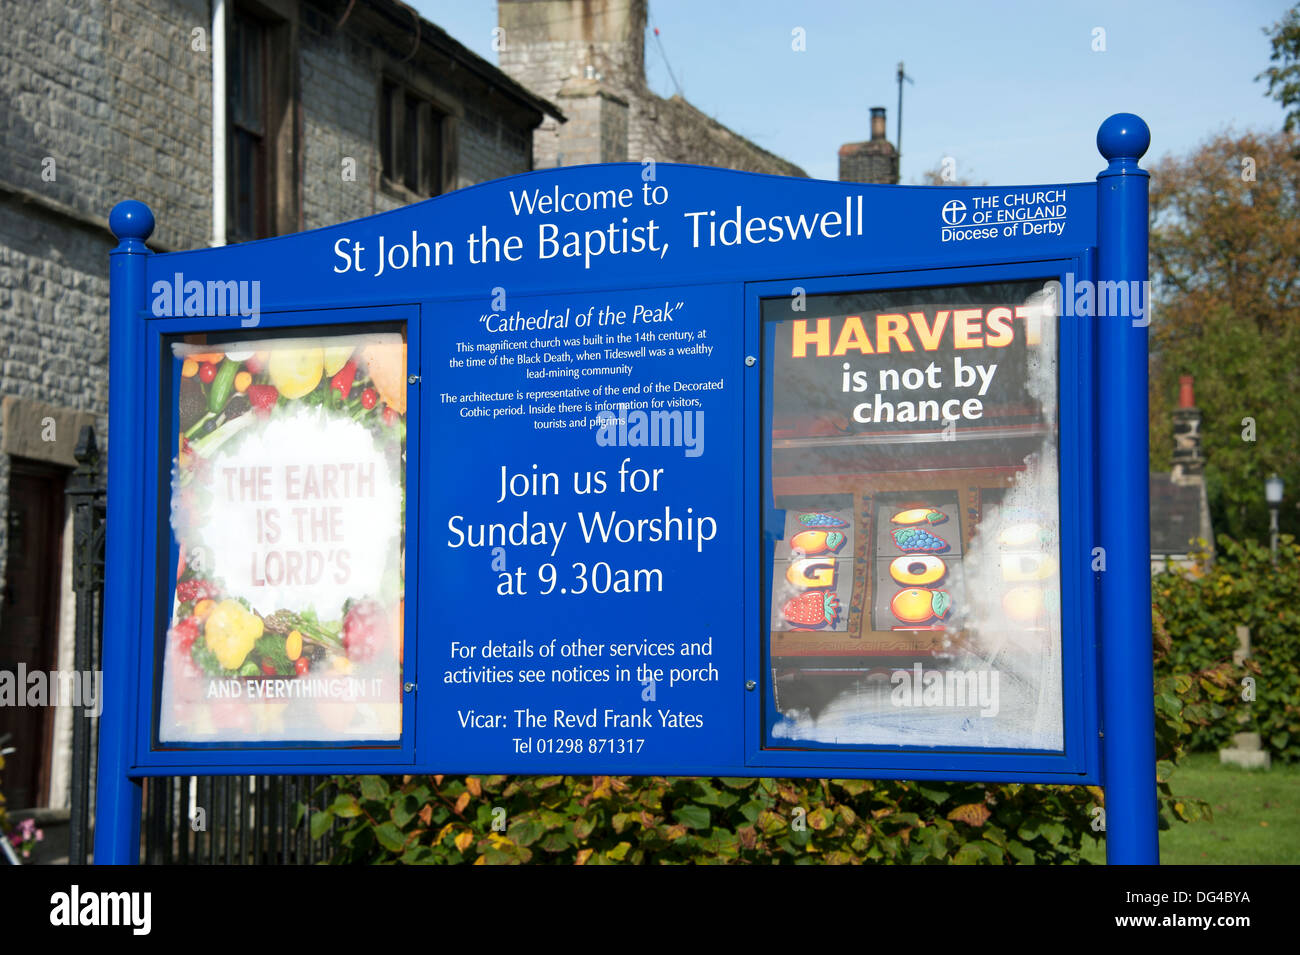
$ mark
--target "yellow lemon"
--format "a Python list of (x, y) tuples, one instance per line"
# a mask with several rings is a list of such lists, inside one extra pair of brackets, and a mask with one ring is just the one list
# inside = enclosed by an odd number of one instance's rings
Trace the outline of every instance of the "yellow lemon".
[(286, 399), (298, 399), (310, 393), (320, 382), (324, 371), (324, 357), (322, 348), (299, 348), (295, 349), (277, 349), (272, 351), (268, 364), (268, 373), (271, 382)]
[(1007, 526), (1001, 530), (998, 536), (998, 543), (1004, 547), (1013, 548), (1024, 548), (1039, 544), (1046, 538), (1046, 529), (1041, 525), (1035, 522), (1022, 522)]
[(941, 522), (946, 519), (942, 513), (927, 507), (920, 507), (907, 510), (895, 514), (891, 519), (892, 524), (910, 525), (928, 522), (932, 524)]
[(354, 346), (349, 345), (327, 347), (323, 351), (324, 374), (331, 377), (339, 372), (353, 354)]

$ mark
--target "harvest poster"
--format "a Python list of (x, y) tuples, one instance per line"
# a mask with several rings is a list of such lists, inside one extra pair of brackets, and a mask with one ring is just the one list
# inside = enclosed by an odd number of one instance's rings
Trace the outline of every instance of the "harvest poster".
[(160, 743), (277, 741), (396, 740), (401, 736), (401, 664), (403, 659), (406, 351), (401, 333), (172, 346), (179, 373), (176, 451), (171, 470), (171, 525), (179, 556), (165, 645), (158, 736)]
[(903, 745), (1059, 750), (1063, 744), (1061, 648), (1057, 320), (1042, 282), (811, 296), (801, 311), (776, 298), (764, 303), (772, 370), (768, 517), (770, 653), (777, 711), (768, 726), (772, 744)]

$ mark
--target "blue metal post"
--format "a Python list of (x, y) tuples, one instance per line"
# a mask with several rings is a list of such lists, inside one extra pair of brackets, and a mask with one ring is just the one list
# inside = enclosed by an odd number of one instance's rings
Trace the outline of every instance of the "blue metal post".
[[(1137, 165), (1151, 142), (1146, 122), (1131, 113), (1110, 116), (1098, 130), (1097, 146), (1110, 165), (1098, 175), (1098, 443), (1099, 528), (1106, 566), (1100, 577), (1101, 680), (1107, 859), (1109, 864), (1158, 864), (1158, 844), (1150, 584), (1148, 454), (1148, 174)], [(1127, 300), (1127, 314), (1105, 314), (1101, 304)], [(1102, 294), (1107, 282), (1118, 282), (1127, 295)]]
[(128, 200), (114, 206), (108, 224), (120, 243), (110, 254), (110, 322), (109, 469), (102, 662), (104, 701), (99, 730), (94, 861), (99, 864), (137, 864), (140, 857), (141, 783), (126, 776), (132, 760), (135, 708), (139, 692), (133, 648), (139, 633), (143, 585), (153, 586), (140, 580), (143, 485), (145, 479), (142, 445), (147, 419), (141, 384), (144, 330), (141, 315), (146, 303), (146, 263), (149, 252), (144, 243), (154, 228), (154, 215), (144, 203)]

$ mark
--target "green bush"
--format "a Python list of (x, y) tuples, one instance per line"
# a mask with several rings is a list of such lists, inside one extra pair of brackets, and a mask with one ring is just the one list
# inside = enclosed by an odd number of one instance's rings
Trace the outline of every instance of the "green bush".
[[(1225, 746), (1234, 732), (1257, 731), (1274, 757), (1290, 763), (1300, 759), (1300, 545), (1290, 535), (1282, 537), (1275, 566), (1268, 548), (1251, 541), (1239, 542), (1221, 536), (1213, 563), (1200, 553), (1198, 567), (1191, 575), (1168, 570), (1153, 578), (1153, 604), (1170, 638), (1170, 652), (1157, 663), (1157, 675), (1188, 674), (1203, 681), (1207, 672), (1228, 672), (1232, 691), (1207, 711), (1208, 720), (1188, 729), (1187, 743), (1193, 750), (1214, 750)], [(1235, 628), (1241, 623), (1251, 629), (1252, 657), (1241, 668), (1230, 663), (1238, 644)], [(1249, 679), (1253, 681), (1254, 700), (1250, 699)]]
[(390, 780), (371, 775), (346, 781), (329, 811), (312, 813), (313, 833), (322, 835), (332, 818), (354, 820), (336, 829), (334, 862), (477, 863), (707, 863), (762, 862), (785, 864), (876, 862), (888, 864), (1043, 862), (1076, 862), (1099, 795), (1093, 788), (827, 780), (649, 777), (408, 777)]
[[(557, 864), (657, 863), (1080, 864), (1084, 838), (1098, 840), (1103, 794), (1097, 787), (842, 780), (579, 776), (520, 777), (400, 776), (335, 777), (321, 788), (335, 795), (325, 810), (299, 806), (298, 823), (306, 813), (313, 838), (332, 832), (332, 863), (504, 864), (534, 862)], [(1174, 799), (1168, 783), (1188, 735), (1220, 716), (1234, 685), (1228, 666), (1209, 667), (1200, 673), (1158, 675), (1155, 686), (1160, 827), (1210, 816), (1204, 802)], [(1158, 613), (1155, 618), (1156, 659), (1163, 666), (1171, 642)]]

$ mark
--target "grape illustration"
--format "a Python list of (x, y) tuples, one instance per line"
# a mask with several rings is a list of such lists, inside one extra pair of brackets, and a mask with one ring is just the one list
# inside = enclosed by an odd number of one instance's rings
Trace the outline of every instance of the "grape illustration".
[(949, 547), (948, 542), (919, 526), (897, 528), (891, 532), (894, 542), (899, 549), (908, 552), (917, 552), (936, 553), (946, 551)]

